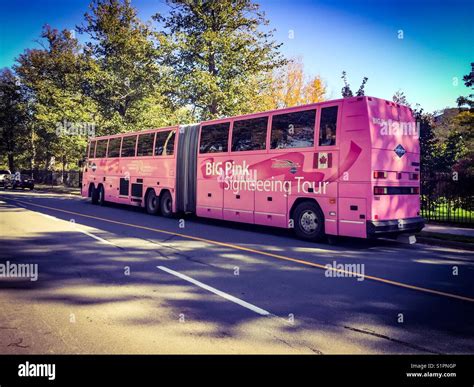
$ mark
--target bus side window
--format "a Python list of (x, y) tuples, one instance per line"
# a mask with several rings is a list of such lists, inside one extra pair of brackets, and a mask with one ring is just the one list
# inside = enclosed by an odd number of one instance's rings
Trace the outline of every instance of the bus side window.
[(201, 131), (200, 144), (199, 148), (201, 154), (208, 153), (228, 152), (228, 142), (230, 123), (226, 122), (227, 123), (222, 123), (202, 126)]
[(117, 137), (119, 138), (113, 138), (109, 140), (109, 143), (107, 157), (112, 158), (121, 156), (120, 155), (120, 149), (121, 141), (121, 137)]
[(320, 125), (319, 134), (319, 146), (328, 146), (335, 145), (336, 141), (337, 116), (338, 112), (338, 106), (334, 106), (330, 107), (322, 108), (321, 113)]
[(122, 157), (134, 157), (135, 155), (135, 148), (137, 137), (136, 135), (134, 136), (123, 137), (122, 143), (121, 156)]
[(138, 140), (137, 152), (137, 156), (152, 156), (153, 154), (153, 149), (154, 133), (145, 133), (147, 134), (143, 134), (139, 135)]
[(174, 139), (175, 131), (163, 131), (161, 132), (157, 132), (155, 147), (155, 156), (170, 156), (174, 154)]
[(95, 148), (96, 141), (91, 141), (90, 143), (88, 157), (89, 159), (94, 158)]
[(300, 148), (309, 147), (313, 147), (314, 143), (314, 134), (316, 111), (317, 110), (313, 109), (312, 110), (300, 111), (298, 112), (274, 115), (272, 120), (271, 135), (271, 149)]
[(268, 117), (260, 117), (251, 119), (236, 121), (234, 123), (232, 134), (232, 151), (239, 151), (262, 150), (266, 149), (266, 135), (267, 131)]
[(98, 140), (97, 142), (96, 149), (95, 158), (102, 158), (106, 157), (107, 147), (108, 140), (106, 139), (102, 140)]

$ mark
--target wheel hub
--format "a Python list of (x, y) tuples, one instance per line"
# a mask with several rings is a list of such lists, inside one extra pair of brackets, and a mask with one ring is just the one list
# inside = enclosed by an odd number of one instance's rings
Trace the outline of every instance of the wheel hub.
[(302, 228), (305, 232), (310, 233), (315, 231), (317, 227), (317, 219), (316, 215), (313, 211), (307, 210), (302, 215), (300, 220), (300, 224)]

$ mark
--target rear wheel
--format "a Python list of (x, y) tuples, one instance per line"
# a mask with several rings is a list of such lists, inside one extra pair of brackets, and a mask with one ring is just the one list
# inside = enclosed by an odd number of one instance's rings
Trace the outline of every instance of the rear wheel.
[(91, 203), (94, 204), (98, 204), (99, 194), (99, 190), (92, 186), (91, 189)]
[(98, 190), (98, 198), (97, 203), (102, 206), (104, 205), (105, 201), (105, 191), (102, 185), (99, 185)]
[(172, 217), (172, 199), (171, 195), (168, 191), (164, 191), (160, 198), (160, 211), (162, 216), (167, 217), (167, 218)]
[(324, 231), (324, 217), (322, 212), (318, 205), (312, 202), (301, 202), (295, 209), (293, 215), (295, 233), (300, 238), (305, 240), (318, 241), (322, 240), (325, 234)]
[(150, 190), (147, 195), (146, 198), (146, 210), (148, 214), (152, 214), (153, 215), (157, 214), (158, 211), (160, 207), (159, 199), (156, 195), (155, 191), (154, 190)]

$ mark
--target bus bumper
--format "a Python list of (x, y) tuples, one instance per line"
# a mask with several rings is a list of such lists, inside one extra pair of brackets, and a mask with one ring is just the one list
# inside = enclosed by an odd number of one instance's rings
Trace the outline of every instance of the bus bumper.
[(405, 233), (413, 233), (420, 232), (424, 227), (425, 223), (423, 217), (415, 217), (413, 218), (391, 220), (367, 221), (367, 236), (370, 237), (377, 236), (381, 236), (385, 234), (392, 234), (390, 235)]

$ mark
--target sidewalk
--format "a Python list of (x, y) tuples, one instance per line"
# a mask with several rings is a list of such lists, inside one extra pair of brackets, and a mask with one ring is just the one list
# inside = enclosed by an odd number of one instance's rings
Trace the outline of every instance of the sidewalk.
[(437, 233), (448, 234), (461, 235), (474, 238), (474, 229), (472, 228), (466, 228), (451, 226), (446, 226), (438, 224), (426, 224), (424, 230), (423, 228), (423, 232)]
[(53, 186), (45, 184), (35, 184), (35, 188), (34, 189), (35, 191), (57, 193), (69, 194), (76, 195), (80, 195), (80, 188), (75, 187), (57, 186)]
[(447, 246), (460, 248), (474, 250), (474, 229), (438, 224), (426, 224), (423, 230), (416, 236), (419, 242), (429, 244)]

